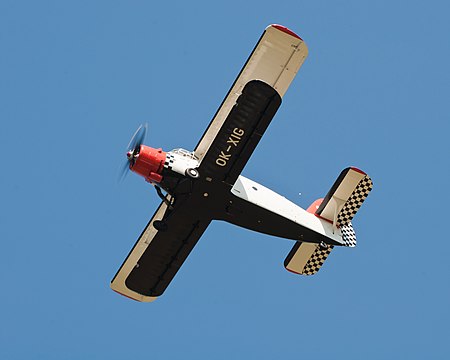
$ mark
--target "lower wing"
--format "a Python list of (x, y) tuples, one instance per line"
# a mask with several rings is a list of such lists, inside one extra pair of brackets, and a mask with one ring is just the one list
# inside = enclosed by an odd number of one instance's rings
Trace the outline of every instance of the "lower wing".
[(139, 238), (135, 245), (111, 282), (111, 288), (118, 293), (138, 301), (151, 302), (163, 293), (209, 224), (209, 219), (198, 219), (187, 204), (183, 204), (173, 210), (171, 214), (164, 220), (166, 227), (164, 231), (156, 229), (153, 225), (154, 221), (162, 219), (167, 210), (167, 206), (163, 201)]

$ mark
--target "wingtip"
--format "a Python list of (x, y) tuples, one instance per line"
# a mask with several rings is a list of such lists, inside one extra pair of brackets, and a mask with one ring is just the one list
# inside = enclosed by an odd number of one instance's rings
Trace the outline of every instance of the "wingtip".
[(367, 175), (365, 172), (358, 168), (353, 166), (352, 166), (349, 168), (355, 171), (364, 175)]
[(112, 283), (111, 282), (110, 286), (113, 291), (129, 299), (133, 300), (137, 302), (151, 302), (155, 301), (158, 297), (155, 297), (147, 296), (135, 293), (130, 291), (129, 294), (125, 294), (121, 288), (120, 290)]
[(294, 32), (288, 28), (284, 26), (277, 24), (272, 24), (267, 27), (272, 27), (277, 29), (294, 37), (299, 39), (303, 41), (303, 39)]
[(285, 265), (285, 269), (289, 272), (297, 275), (302, 275), (302, 273), (295, 271), (291, 269), (286, 266)]
[(112, 290), (118, 294), (123, 296), (129, 299), (139, 302), (139, 300), (137, 299), (122, 293), (115, 289), (111, 287)]

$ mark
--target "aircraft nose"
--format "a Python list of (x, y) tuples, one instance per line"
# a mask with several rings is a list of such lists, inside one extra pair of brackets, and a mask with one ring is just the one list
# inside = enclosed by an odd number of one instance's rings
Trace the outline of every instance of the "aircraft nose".
[(131, 159), (128, 160), (132, 163), (132, 167), (130, 169), (134, 172), (142, 176), (149, 181), (153, 181), (160, 182), (162, 178), (161, 174), (163, 169), (166, 158), (166, 153), (160, 149), (155, 149), (141, 144), (140, 149), (138, 156), (132, 156), (136, 153), (132, 152), (131, 155)]

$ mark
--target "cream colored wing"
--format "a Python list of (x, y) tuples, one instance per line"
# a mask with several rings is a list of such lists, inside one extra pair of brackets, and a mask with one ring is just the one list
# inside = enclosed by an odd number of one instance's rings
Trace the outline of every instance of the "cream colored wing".
[(270, 25), (266, 29), (231, 88), (197, 146), (195, 150), (195, 155), (201, 160), (218, 134), (231, 110), (235, 104), (246, 84), (253, 80), (259, 80), (269, 85), (275, 89), (282, 98), (306, 57), (308, 52), (307, 47), (303, 40), (290, 30), (280, 25)]

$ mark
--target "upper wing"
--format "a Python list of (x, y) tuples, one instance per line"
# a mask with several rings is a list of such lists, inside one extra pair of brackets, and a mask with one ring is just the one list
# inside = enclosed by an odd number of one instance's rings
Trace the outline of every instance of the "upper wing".
[(265, 83), (258, 80), (253, 80), (246, 84), (236, 102), (202, 160), (199, 167), (199, 172), (210, 181), (213, 179), (219, 181), (224, 181), (229, 184), (233, 185), (253, 152), (281, 103), (281, 98), (277, 92), (270, 86)]
[[(253, 80), (259, 80), (273, 88), (280, 98), (284, 96), (285, 93), (307, 55), (307, 48), (302, 39), (288, 29), (278, 25), (271, 25), (266, 29), (246, 63), (231, 88), (197, 146), (195, 150), (195, 155), (202, 161), (208, 152), (216, 137), (221, 135), (220, 131), (228, 120), (232, 110), (236, 105), (247, 84)], [(225, 142), (231, 134), (225, 133)], [(248, 157), (252, 154), (250, 150)], [(237, 136), (241, 133), (238, 131)], [(209, 160), (217, 160), (213, 158)]]
[(196, 217), (188, 203), (183, 204), (173, 210), (169, 217), (165, 220), (168, 226), (166, 231), (157, 231), (153, 225), (154, 220), (162, 219), (168, 206), (163, 202), (155, 213), (119, 270), (111, 282), (111, 288), (121, 294), (136, 300), (149, 302), (154, 300), (163, 293), (209, 224), (210, 220)]

